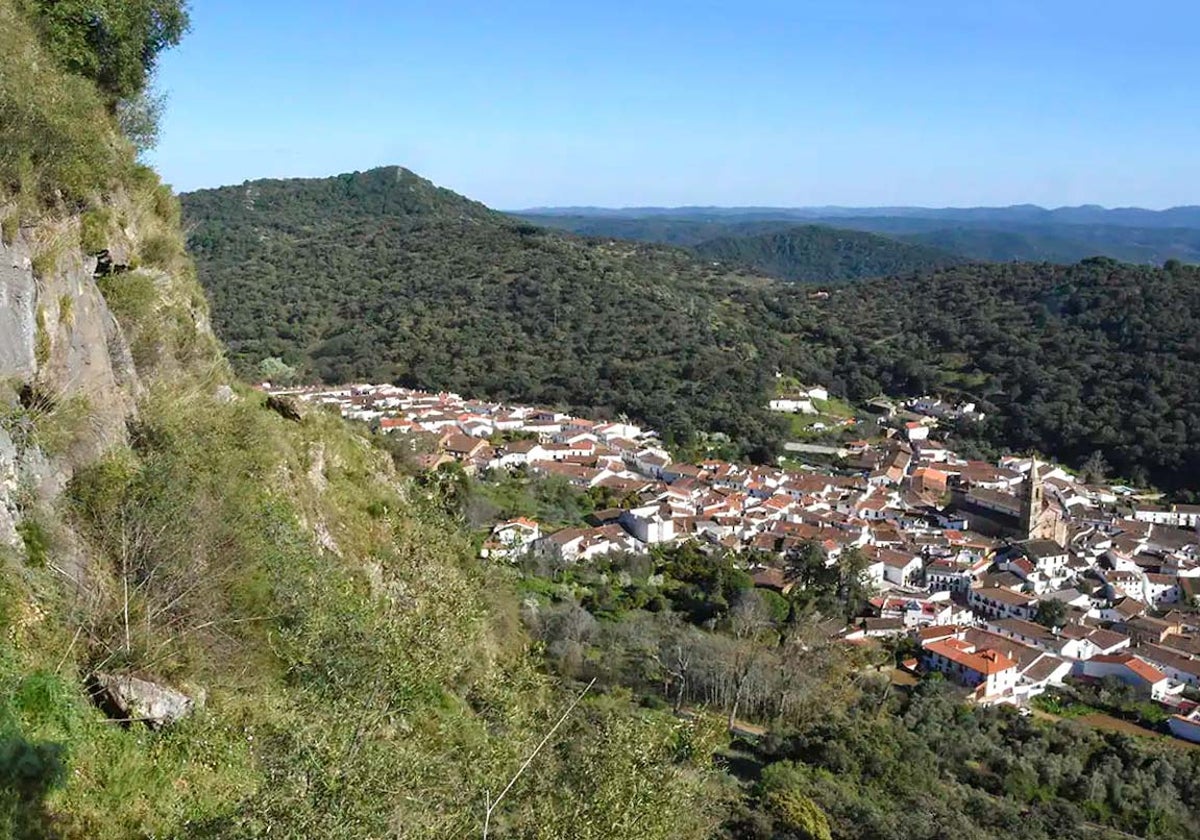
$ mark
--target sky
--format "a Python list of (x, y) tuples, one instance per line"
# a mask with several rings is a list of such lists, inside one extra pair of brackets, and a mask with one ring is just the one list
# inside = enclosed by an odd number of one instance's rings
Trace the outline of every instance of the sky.
[(179, 191), (269, 177), (317, 177), (396, 164), (501, 210), (557, 205), (970, 206), (1018, 204), (1164, 207), (1200, 203), (1200, 63), (1193, 40), (1200, 29), (1200, 4), (1190, 0), (751, 0), (729, 1), (432, 0), (192, 0), (192, 32), (161, 61), (157, 84), (169, 97), (159, 145), (150, 160)]

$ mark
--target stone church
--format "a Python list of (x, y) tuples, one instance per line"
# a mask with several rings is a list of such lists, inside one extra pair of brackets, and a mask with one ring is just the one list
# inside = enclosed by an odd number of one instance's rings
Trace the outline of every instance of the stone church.
[(1035, 458), (1019, 495), (989, 491), (955, 488), (952, 492), (952, 508), (967, 518), (970, 528), (986, 535), (1015, 541), (1049, 540), (1065, 546), (1068, 538), (1067, 522), (1059, 506), (1046, 499), (1045, 489), (1039, 466)]

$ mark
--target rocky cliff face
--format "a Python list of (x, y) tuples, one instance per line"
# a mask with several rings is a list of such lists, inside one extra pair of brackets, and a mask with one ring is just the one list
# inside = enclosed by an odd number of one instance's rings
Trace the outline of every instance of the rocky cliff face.
[(52, 260), (34, 257), (38, 249), (33, 231), (25, 231), (8, 244), (0, 244), (0, 411), (9, 421), (0, 426), (0, 545), (21, 547), (17, 529), (23, 507), (52, 501), (64, 487), (74, 469), (126, 439), (126, 422), (134, 413), (141, 387), (125, 337), (94, 279), (96, 259), (73, 249)]

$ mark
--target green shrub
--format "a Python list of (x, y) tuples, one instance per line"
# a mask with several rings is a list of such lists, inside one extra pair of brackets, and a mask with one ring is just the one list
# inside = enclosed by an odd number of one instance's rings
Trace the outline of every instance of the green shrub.
[(107, 208), (89, 210), (81, 216), (81, 247), (84, 252), (90, 254), (95, 254), (107, 249), (108, 243), (108, 233), (111, 222), (112, 214)]
[(140, 254), (142, 264), (162, 268), (169, 268), (181, 253), (178, 239), (170, 234), (162, 233), (156, 233), (149, 236), (141, 243)]
[(783, 761), (769, 765), (764, 769), (760, 786), (762, 799), (767, 811), (775, 818), (778, 827), (786, 831), (788, 836), (809, 840), (832, 840), (828, 818), (820, 807), (806, 792), (811, 785), (805, 772), (790, 761)]
[(0, 241), (9, 246), (14, 243), (19, 232), (20, 222), (19, 216), (16, 212), (12, 212), (0, 221)]
[(44, 279), (53, 275), (57, 267), (60, 254), (57, 247), (49, 246), (33, 255), (31, 262), (31, 268), (34, 275), (37, 279)]
[(117, 138), (114, 125), (97, 90), (88, 80), (62, 72), (47, 55), (28, 20), (18, 12), (13, 0), (0, 0), (0, 184), (42, 204), (53, 204), (63, 198), (71, 202), (82, 202), (88, 195), (104, 189), (132, 160), (132, 149)]
[(154, 190), (154, 212), (168, 227), (175, 228), (179, 226), (181, 219), (181, 208), (179, 200), (174, 194), (170, 187), (164, 184), (158, 184)]
[(28, 413), (32, 425), (30, 442), (50, 456), (65, 454), (84, 430), (92, 414), (91, 404), (85, 396), (76, 394), (60, 399), (47, 395), (38, 395), (36, 404)]
[(25, 549), (26, 561), (32, 568), (44, 568), (48, 560), (51, 547), (51, 541), (49, 535), (43, 525), (37, 519), (27, 516), (15, 527), (17, 532), (21, 539)]
[(63, 293), (59, 299), (59, 323), (69, 327), (74, 325), (74, 314), (73, 310), (74, 302), (74, 298), (69, 294)]
[(137, 272), (131, 272), (102, 278), (97, 282), (108, 306), (127, 331), (134, 332), (148, 327), (156, 308), (159, 296), (153, 278)]
[(52, 344), (46, 321), (46, 316), (44, 307), (39, 306), (36, 313), (35, 356), (35, 360), (39, 367), (44, 366), (49, 360), (52, 348)]

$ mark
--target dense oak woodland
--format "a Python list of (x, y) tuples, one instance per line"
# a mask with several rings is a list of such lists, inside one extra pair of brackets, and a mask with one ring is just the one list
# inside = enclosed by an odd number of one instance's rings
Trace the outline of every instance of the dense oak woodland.
[[(943, 250), (976, 260), (993, 261), (1048, 261), (1064, 263), (1073, 262), (1100, 255), (1138, 264), (1160, 264), (1170, 259), (1194, 263), (1200, 262), (1200, 228), (1139, 228), (1075, 225), (1071, 226), (1029, 227), (1017, 226), (1000, 230), (977, 227), (945, 228), (900, 236), (900, 240)], [(871, 229), (868, 222), (862, 222), (862, 229)], [(887, 229), (886, 221), (881, 227)]]
[(762, 458), (782, 435), (760, 404), (774, 369), (760, 355), (758, 336), (731, 294), (764, 281), (697, 261), (679, 250), (617, 241), (583, 240), (508, 220), (464, 199), (454, 199), (406, 170), (391, 168), (317, 181), (271, 181), (187, 195), (191, 247), (202, 268), (218, 329), (240, 367), (250, 375), (263, 358), (277, 356), (326, 381), (393, 380), (434, 390), (447, 389), (639, 417), (682, 442), (700, 430), (729, 433)]
[(1193, 292), (1200, 280), (1200, 268), (1171, 263), (1165, 269), (1136, 267), (1097, 257), (1072, 266), (1044, 264), (971, 265), (914, 278), (884, 280), (838, 289), (824, 302), (784, 290), (775, 298), (759, 297), (762, 309), (749, 316), (775, 333), (791, 336), (785, 362), (857, 400), (882, 392), (897, 394), (948, 393), (976, 400), (992, 416), (982, 424), (964, 429), (964, 435), (988, 446), (1038, 450), (1077, 464), (1099, 449), (1118, 474), (1142, 481), (1149, 478), (1171, 486), (1193, 486), (1200, 471), (1200, 398), (1190, 384), (1200, 372), (1200, 304)]
[(873, 234), (814, 225), (808, 225), (777, 232), (748, 236), (723, 236), (697, 243), (692, 249), (700, 258), (739, 264), (782, 280), (812, 283), (824, 283), (870, 277), (905, 274), (947, 267), (966, 261), (948, 252), (929, 247), (902, 243)]
[[(261, 360), (276, 355), (326, 381), (380, 380), (636, 416), (684, 443), (701, 431), (728, 432), (754, 458), (773, 454), (783, 436), (778, 421), (761, 410), (777, 370), (826, 383), (850, 399), (935, 392), (975, 399), (992, 417), (964, 433), (985, 448), (1036, 449), (1077, 464), (1099, 449), (1119, 475), (1179, 488), (1200, 475), (1200, 400), (1191, 384), (1200, 372), (1198, 270), (1172, 261), (1166, 268), (1136, 267), (1101, 258), (1070, 266), (1046, 264), (973, 264), (839, 286), (824, 300), (807, 287), (774, 283), (661, 246), (575, 238), (506, 219), (400, 169), (388, 169), (313, 181), (267, 181), (184, 196), (202, 281), (211, 295), (216, 326), (242, 370), (252, 375)], [(828, 242), (824, 263), (838, 264), (837, 242)], [(786, 233), (747, 239), (753, 249)]]
[(902, 242), (893, 238), (827, 225), (802, 225), (788, 220), (727, 222), (713, 219), (633, 218), (526, 214), (520, 217), (535, 225), (564, 230), (591, 237), (622, 239), (688, 248), (703, 259), (730, 262), (781, 280), (822, 283), (904, 273), (950, 266), (967, 260), (951, 251)]

